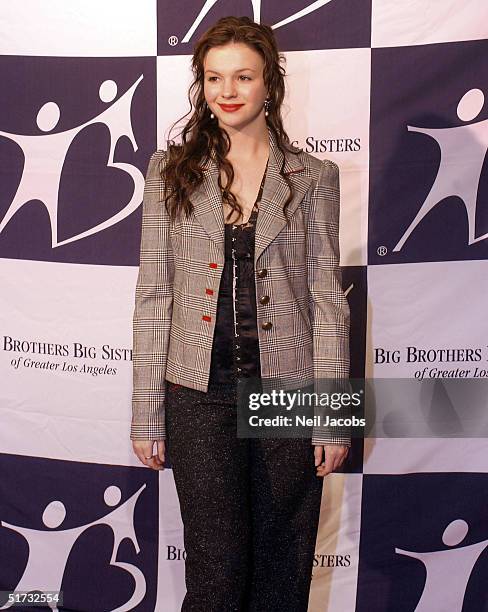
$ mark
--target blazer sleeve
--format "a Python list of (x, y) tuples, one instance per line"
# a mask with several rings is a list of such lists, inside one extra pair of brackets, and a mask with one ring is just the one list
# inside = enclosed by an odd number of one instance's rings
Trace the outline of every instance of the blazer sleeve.
[(130, 436), (131, 440), (150, 440), (165, 439), (165, 404), (166, 384), (165, 377), (173, 304), (174, 259), (170, 235), (170, 224), (163, 198), (164, 185), (160, 173), (166, 155), (166, 151), (156, 151), (150, 158), (144, 187), (139, 269), (135, 292), (135, 304), (133, 316), (133, 372), (132, 417)]
[[(342, 289), (339, 244), (339, 221), (340, 199), (339, 168), (332, 160), (323, 160), (320, 174), (311, 196), (310, 207), (307, 222), (307, 245), (306, 250), (309, 297), (309, 309), (312, 327), (313, 341), (314, 382), (316, 391), (349, 392), (349, 370), (349, 340), (350, 318), (349, 305)], [(328, 427), (321, 425), (313, 428), (312, 444), (343, 444), (350, 446), (350, 428)], [(326, 412), (321, 411), (321, 416), (344, 417), (343, 412), (330, 410)]]

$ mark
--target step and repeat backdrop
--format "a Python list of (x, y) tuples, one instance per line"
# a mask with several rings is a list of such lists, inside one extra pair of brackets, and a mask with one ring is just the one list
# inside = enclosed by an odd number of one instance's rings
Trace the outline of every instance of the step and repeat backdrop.
[[(0, 590), (63, 590), (65, 609), (80, 611), (178, 611), (185, 591), (183, 531), (171, 467), (158, 473), (139, 465), (130, 444), (132, 311), (138, 267), (142, 196), (148, 160), (155, 149), (165, 147), (171, 123), (189, 111), (190, 58), (195, 40), (222, 15), (248, 15), (273, 27), (287, 62), (286, 128), (293, 142), (315, 156), (334, 160), (340, 166), (342, 278), (351, 308), (351, 376), (368, 379), (383, 434), (354, 440), (346, 465), (325, 479), (309, 609), (313, 612), (480, 612), (488, 610), (488, 455), (484, 427), (466, 427), (487, 411), (487, 393), (471, 391), (488, 376), (487, 268), (488, 244), (488, 4), (480, 0), (236, 0), (46, 1), (1, 2), (0, 15)], [(379, 379), (391, 381), (386, 393), (373, 387)], [(417, 436), (416, 420), (429, 426)], [(411, 432), (398, 426), (411, 418)], [(11, 607), (3, 594), (0, 609)]]

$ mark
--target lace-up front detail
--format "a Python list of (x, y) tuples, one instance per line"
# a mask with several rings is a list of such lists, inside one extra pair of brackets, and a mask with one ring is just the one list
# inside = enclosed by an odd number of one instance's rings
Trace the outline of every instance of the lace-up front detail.
[(257, 316), (254, 271), (254, 255), (255, 231), (266, 174), (265, 170), (258, 194), (248, 221), (240, 224), (225, 224), (225, 262), (220, 285), (209, 382), (219, 384), (233, 382), (240, 377), (260, 377), (259, 346), (257, 328)]

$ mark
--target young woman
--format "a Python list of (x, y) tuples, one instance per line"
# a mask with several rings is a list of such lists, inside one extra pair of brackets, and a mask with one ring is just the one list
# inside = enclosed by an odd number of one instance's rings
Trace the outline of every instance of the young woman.
[(163, 469), (167, 442), (184, 525), (187, 591), (182, 611), (306, 612), (324, 476), (343, 464), (350, 444), (348, 436), (315, 430), (311, 438), (254, 439), (236, 436), (236, 387), (241, 378), (275, 379), (283, 382), (349, 377), (349, 308), (341, 288), (338, 239), (339, 205), (339, 168), (330, 160), (320, 160), (292, 146), (282, 124), (281, 107), (284, 96), (284, 73), (272, 29), (246, 18), (225, 17), (202, 36), (195, 47), (192, 63), (195, 79), (192, 85), (194, 111), (182, 132), (182, 143), (154, 153), (149, 163), (144, 194), (140, 265), (134, 313), (132, 442), (134, 451), (143, 464), (155, 469)]

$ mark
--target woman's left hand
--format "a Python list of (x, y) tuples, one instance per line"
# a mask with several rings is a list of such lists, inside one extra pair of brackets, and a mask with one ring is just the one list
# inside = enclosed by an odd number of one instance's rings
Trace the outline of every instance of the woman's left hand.
[[(342, 465), (348, 453), (348, 446), (340, 444), (328, 444), (326, 445), (317, 445), (314, 447), (315, 465), (317, 468), (317, 476), (323, 477)], [(322, 463), (324, 449), (325, 451), (325, 463)]]

